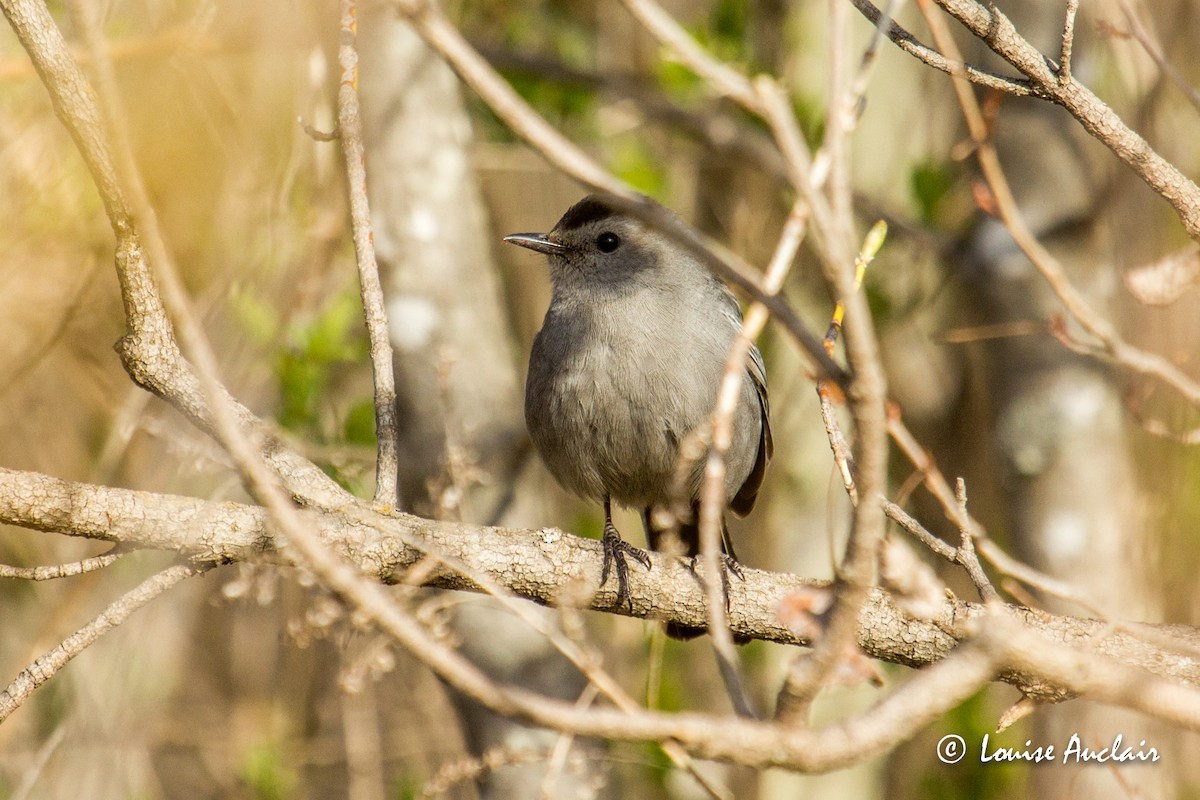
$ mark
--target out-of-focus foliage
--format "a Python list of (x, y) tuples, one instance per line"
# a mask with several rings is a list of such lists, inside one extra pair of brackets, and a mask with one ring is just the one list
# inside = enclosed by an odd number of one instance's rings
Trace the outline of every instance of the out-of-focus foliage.
[(278, 421), (287, 429), (310, 436), (321, 435), (318, 406), (328, 394), (331, 374), (337, 367), (363, 361), (368, 353), (362, 329), (362, 314), (356, 292), (344, 291), (332, 297), (313, 319), (305, 321), (293, 321), (281, 338), (286, 342), (286, 349), (279, 356), (277, 370), (282, 404)]
[(939, 223), (942, 204), (954, 186), (955, 175), (946, 162), (930, 162), (915, 165), (911, 170), (910, 181), (912, 196), (916, 204), (920, 221), (927, 225), (935, 226)]
[(268, 742), (260, 745), (245, 753), (241, 774), (255, 800), (281, 800), (293, 796), (298, 780), (288, 765), (288, 759), (278, 744)]

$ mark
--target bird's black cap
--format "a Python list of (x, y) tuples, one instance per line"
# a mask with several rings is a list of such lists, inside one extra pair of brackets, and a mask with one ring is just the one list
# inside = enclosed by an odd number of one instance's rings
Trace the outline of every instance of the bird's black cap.
[(617, 211), (596, 195), (588, 195), (570, 207), (554, 227), (555, 232), (576, 229), (588, 224), (602, 220), (615, 215)]

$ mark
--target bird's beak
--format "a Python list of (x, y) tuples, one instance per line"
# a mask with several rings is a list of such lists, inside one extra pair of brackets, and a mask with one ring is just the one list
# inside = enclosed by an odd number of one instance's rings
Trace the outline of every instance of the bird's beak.
[(546, 234), (540, 233), (516, 233), (504, 237), (502, 241), (530, 249), (548, 255), (558, 254), (566, 250), (566, 246), (548, 239)]

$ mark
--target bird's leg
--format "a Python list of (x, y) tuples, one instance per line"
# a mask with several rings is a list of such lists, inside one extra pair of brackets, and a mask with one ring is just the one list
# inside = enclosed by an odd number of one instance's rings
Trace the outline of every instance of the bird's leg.
[[(729, 575), (733, 574), (740, 580), (744, 581), (745, 577), (742, 565), (729, 553), (721, 552), (718, 563), (723, 595), (725, 600), (726, 609), (727, 613), (731, 607), (731, 601), (729, 589)], [(692, 555), (689, 561), (689, 567), (693, 574), (698, 576), (697, 567), (701, 554)]]
[(606, 583), (611, 569), (615, 567), (617, 590), (616, 607), (625, 602), (631, 614), (633, 610), (629, 584), (629, 570), (626, 556), (631, 556), (642, 564), (648, 570), (652, 567), (648, 552), (633, 546), (623, 540), (611, 520), (611, 499), (606, 496), (604, 500), (605, 524), (602, 538), (603, 554), (603, 562), (600, 583), (601, 587)]

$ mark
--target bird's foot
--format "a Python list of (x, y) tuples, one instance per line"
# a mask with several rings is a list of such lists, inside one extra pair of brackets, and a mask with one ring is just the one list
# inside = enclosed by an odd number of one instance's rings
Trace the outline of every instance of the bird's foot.
[[(727, 553), (721, 552), (719, 562), (719, 571), (727, 613), (730, 609), (729, 575), (731, 574), (744, 581), (745, 577), (742, 565)], [(699, 553), (689, 558), (689, 568), (693, 574), (698, 576), (697, 566), (701, 557)]]
[[(731, 556), (723, 552), (719, 561), (719, 569), (727, 618), (731, 608), (731, 599), (729, 589), (729, 575), (733, 574), (740, 580), (745, 580), (742, 566)], [(667, 623), (666, 632), (669, 637), (679, 640), (687, 641), (707, 633), (707, 628), (686, 626), (673, 623)], [(696, 578), (700, 581), (700, 576), (697, 568), (701, 557), (697, 554), (690, 557), (685, 563)], [(734, 643), (740, 645), (749, 642), (751, 638), (734, 633), (733, 638)]]
[(610, 521), (605, 524), (602, 538), (603, 554), (603, 562), (600, 583), (601, 588), (607, 582), (610, 572), (614, 567), (617, 583), (617, 596), (615, 606), (619, 607), (623, 602), (632, 614), (632, 600), (629, 588), (629, 568), (626, 556), (632, 557), (643, 565), (648, 571), (651, 567), (651, 561), (647, 552), (624, 541), (615, 527)]

